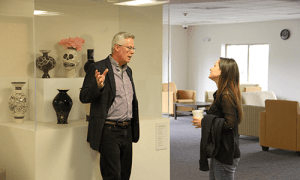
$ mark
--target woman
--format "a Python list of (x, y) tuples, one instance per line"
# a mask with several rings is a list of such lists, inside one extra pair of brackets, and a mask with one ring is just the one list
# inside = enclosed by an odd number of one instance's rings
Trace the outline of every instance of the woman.
[[(209, 78), (215, 82), (218, 88), (218, 89), (214, 94), (214, 101), (204, 118), (199, 118), (193, 117), (193, 125), (197, 128), (202, 127), (201, 135), (200, 156), (200, 170), (206, 171), (209, 170), (209, 179), (212, 180), (216, 179), (221, 180), (225, 179), (228, 180), (234, 179), (234, 174), (240, 158), (239, 142), (238, 135), (238, 125), (241, 121), (243, 114), (241, 106), (241, 95), (239, 85), (239, 71), (238, 66), (234, 59), (220, 58), (210, 70)], [(210, 158), (210, 166), (208, 167), (207, 158)]]

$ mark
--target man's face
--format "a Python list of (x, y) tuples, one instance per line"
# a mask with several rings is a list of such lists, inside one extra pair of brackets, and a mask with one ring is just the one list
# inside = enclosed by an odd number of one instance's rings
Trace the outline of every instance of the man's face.
[(132, 38), (129, 38), (125, 39), (126, 40), (120, 42), (119, 51), (118, 50), (119, 58), (119, 64), (122, 65), (130, 62), (131, 59), (134, 53), (134, 49), (133, 51), (134, 45), (134, 40)]

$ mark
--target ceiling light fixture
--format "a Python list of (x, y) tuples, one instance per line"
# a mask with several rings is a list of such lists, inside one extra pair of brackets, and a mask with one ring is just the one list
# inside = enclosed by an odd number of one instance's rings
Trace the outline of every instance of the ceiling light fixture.
[(129, 1), (118, 3), (113, 3), (116, 5), (131, 6), (149, 6), (162, 4), (169, 3), (169, 0), (165, 1), (149, 0), (131, 0), (133, 1)]
[(220, 7), (216, 6), (215, 7), (211, 6), (213, 7), (191, 7), (188, 9), (200, 9), (203, 10), (201, 9), (207, 10), (211, 10), (222, 9), (229, 8), (227, 7), (223, 7), (225, 6), (221, 7), (220, 5)]
[(52, 12), (40, 10), (34, 10), (34, 15), (41, 16), (53, 16), (64, 15), (62, 13), (56, 12)]

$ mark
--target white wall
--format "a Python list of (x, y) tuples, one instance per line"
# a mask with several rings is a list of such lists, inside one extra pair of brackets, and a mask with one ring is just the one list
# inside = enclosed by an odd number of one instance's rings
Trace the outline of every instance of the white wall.
[(179, 90), (187, 90), (188, 86), (189, 79), (188, 76), (189, 69), (188, 52), (188, 38), (187, 29), (183, 29), (183, 27), (181, 26), (171, 26), (171, 31), (170, 35), (171, 47), (170, 45), (171, 51), (171, 55), (170, 53), (171, 61), (171, 81), (174, 82)]
[[(283, 99), (300, 101), (300, 95), (298, 91), (300, 87), (299, 79), (300, 81), (300, 51), (300, 47), (299, 43), (300, 39), (300, 20), (288, 20), (284, 21), (278, 21), (266, 22), (217, 25), (193, 26), (188, 27), (188, 47), (187, 53), (189, 58), (187, 63), (188, 75), (188, 89), (197, 90), (197, 101), (204, 101), (204, 92), (207, 90), (217, 90), (215, 83), (208, 78), (210, 71), (210, 69), (219, 58), (221, 53), (221, 44), (242, 44), (265, 43), (270, 44), (269, 67), (268, 90), (274, 92), (279, 99)], [(289, 29), (291, 33), (289, 40), (282, 40), (280, 37), (280, 33), (282, 29)], [(174, 45), (178, 48), (182, 47), (182, 44), (175, 43), (173, 39), (172, 40), (172, 56), (180, 56), (181, 50), (173, 51)], [(181, 72), (176, 74), (182, 74), (182, 66), (172, 66), (173, 72)], [(181, 80), (181, 77), (176, 76), (172, 76), (173, 80), (176, 82)], [(210, 42), (202, 41), (206, 37), (212, 37)], [(183, 34), (180, 36), (185, 36), (186, 32), (175, 31), (175, 32)], [(174, 35), (174, 29), (172, 27), (172, 34)], [(173, 38), (177, 37), (172, 35)], [(178, 60), (174, 61), (178, 63)]]
[(163, 24), (163, 51), (162, 56), (163, 60), (162, 65), (162, 83), (168, 83), (168, 80), (170, 83), (171, 77), (170, 78), (171, 73), (170, 68), (167, 67), (171, 67), (171, 65), (169, 61), (170, 53), (169, 43), (170, 44), (172, 43), (168, 40), (172, 40), (169, 37), (170, 33), (169, 32), (171, 26)]

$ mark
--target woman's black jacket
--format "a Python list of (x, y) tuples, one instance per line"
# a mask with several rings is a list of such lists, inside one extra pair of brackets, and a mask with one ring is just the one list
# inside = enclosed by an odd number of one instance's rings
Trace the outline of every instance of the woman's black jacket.
[[(215, 101), (202, 120), (202, 130), (200, 150), (200, 158), (199, 162), (200, 166), (200, 170), (205, 171), (209, 171), (207, 160), (207, 158), (214, 158), (220, 162), (225, 164), (232, 165), (234, 158), (239, 158), (240, 154), (238, 134), (238, 117), (237, 108), (229, 101), (230, 95), (228, 94), (223, 94), (219, 99), (219, 101)], [(215, 100), (217, 90), (214, 94), (214, 98)], [(222, 125), (219, 125), (221, 121)], [(207, 153), (210, 151), (212, 153)], [(209, 127), (209, 131), (207, 130)], [(206, 133), (209, 132), (209, 134)]]

